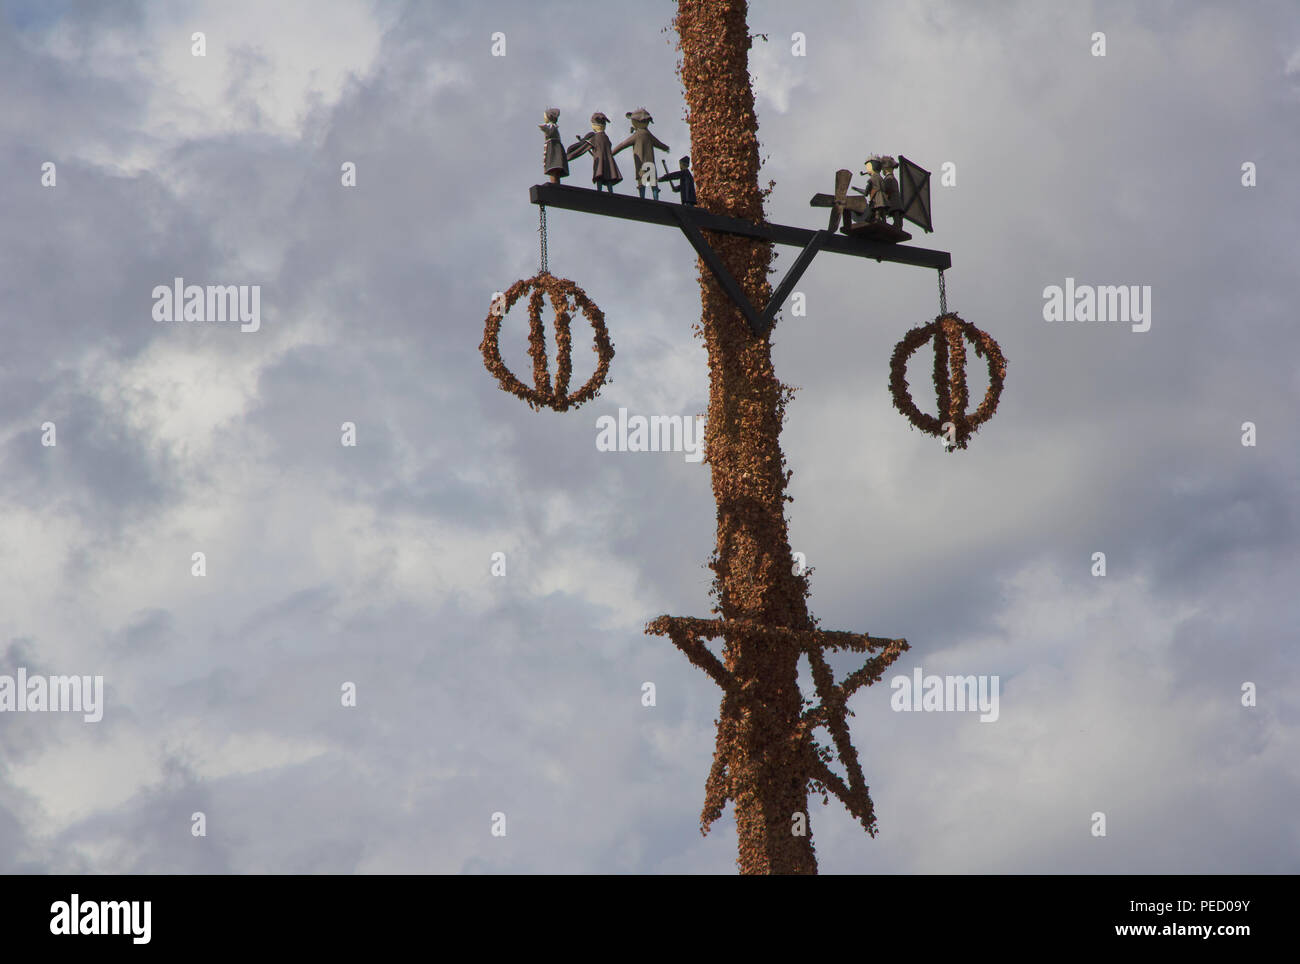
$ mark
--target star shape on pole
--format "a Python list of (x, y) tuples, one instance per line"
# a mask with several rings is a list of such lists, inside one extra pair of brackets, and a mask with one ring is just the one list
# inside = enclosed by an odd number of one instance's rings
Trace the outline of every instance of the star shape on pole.
[[(706, 644), (704, 640), (748, 636), (775, 645), (794, 646), (808, 656), (819, 702), (804, 701), (805, 707), (788, 737), (804, 765), (802, 777), (828, 802), (832, 793), (874, 838), (877, 832), (874, 808), (848, 728), (849, 700), (859, 688), (879, 681), (885, 671), (909, 646), (905, 639), (891, 639), (842, 631), (802, 630), (771, 626), (748, 619), (704, 619), (663, 615), (646, 626), (647, 634), (667, 635), (692, 663), (703, 670), (724, 690), (713, 762), (706, 784), (700, 830), (706, 834), (733, 795), (727, 760), (732, 728), (743, 713), (764, 712), (763, 700), (750, 686), (742, 685)], [(837, 685), (825, 657), (825, 650), (845, 650), (875, 654)], [(834, 749), (819, 744), (812, 734), (817, 727), (826, 727)], [(829, 767), (836, 756), (845, 770), (847, 781)]]

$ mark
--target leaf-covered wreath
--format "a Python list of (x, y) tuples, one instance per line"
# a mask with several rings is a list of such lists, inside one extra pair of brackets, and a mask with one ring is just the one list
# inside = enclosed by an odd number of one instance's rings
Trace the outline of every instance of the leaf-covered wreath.
[[(991, 336), (953, 313), (937, 316), (933, 322), (911, 329), (896, 346), (890, 364), (890, 389), (895, 407), (922, 431), (938, 437), (946, 435), (943, 426), (950, 422), (955, 426), (954, 443), (947, 451), (966, 447), (970, 437), (996, 410), (1006, 376), (1007, 364), (1000, 348)], [(931, 416), (919, 410), (910, 397), (906, 375), (906, 364), (912, 353), (932, 337), (935, 341), (933, 381), (937, 394), (939, 417)], [(966, 353), (965, 342), (967, 338), (973, 343), (977, 356), (986, 357), (989, 371), (989, 384), (985, 397), (977, 409), (969, 415), (965, 414), (968, 398), (965, 374)]]
[[(531, 278), (515, 282), (492, 307), (486, 321), (484, 337), (480, 347), (488, 371), (495, 376), (503, 389), (524, 400), (536, 411), (544, 406), (560, 411), (575, 408), (594, 397), (604, 384), (614, 352), (601, 311), (574, 282), (543, 272)], [(530, 388), (519, 381), (503, 362), (499, 347), (499, 336), (502, 319), (514, 304), (531, 288), (528, 306), (529, 323), (529, 354), (533, 361), (534, 388)], [(567, 392), (572, 371), (569, 298), (592, 325), (598, 364), (590, 379), (576, 393)], [(544, 326), (541, 316), (544, 299), (548, 294), (555, 314), (555, 328), (558, 359), (556, 377), (553, 387), (548, 373)]]

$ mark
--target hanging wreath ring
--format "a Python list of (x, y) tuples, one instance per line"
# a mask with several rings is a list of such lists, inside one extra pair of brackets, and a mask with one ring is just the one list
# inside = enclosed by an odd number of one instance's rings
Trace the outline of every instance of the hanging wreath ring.
[[(486, 321), (484, 337), (480, 347), (487, 370), (498, 380), (502, 389), (522, 399), (535, 411), (544, 406), (559, 411), (575, 408), (594, 397), (605, 382), (614, 351), (601, 311), (574, 282), (543, 271), (532, 278), (516, 281), (500, 298), (495, 300)], [(528, 292), (529, 337), (529, 354), (533, 362), (533, 388), (526, 387), (507, 367), (500, 356), (499, 337), (503, 316)], [(570, 324), (572, 316), (570, 302), (586, 317), (594, 332), (593, 350), (598, 356), (597, 366), (590, 379), (577, 391), (569, 393), (569, 383), (572, 372)], [(544, 325), (541, 315), (545, 299), (548, 295), (555, 315), (556, 371), (553, 385), (548, 369)]]
[[(953, 424), (952, 444), (946, 448), (949, 452), (966, 447), (971, 435), (993, 415), (1001, 395), (1007, 370), (1006, 360), (995, 340), (985, 332), (953, 313), (944, 313), (930, 323), (911, 329), (895, 347), (890, 365), (890, 389), (895, 407), (922, 431), (937, 437), (950, 436), (943, 426)], [(934, 339), (935, 351), (933, 381), (937, 395), (939, 418), (929, 415), (919, 410), (911, 398), (906, 377), (906, 363), (919, 346)], [(974, 412), (967, 415), (966, 356), (965, 343), (968, 339), (973, 344), (976, 355), (986, 358), (989, 374), (989, 385), (983, 400)]]

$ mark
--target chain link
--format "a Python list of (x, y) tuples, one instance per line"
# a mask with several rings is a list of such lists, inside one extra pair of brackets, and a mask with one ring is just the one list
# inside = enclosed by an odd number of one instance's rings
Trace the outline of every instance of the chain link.
[(548, 274), (547, 230), (546, 209), (544, 205), (539, 205), (539, 227), (540, 249), (540, 263), (539, 274)]
[(939, 297), (940, 305), (940, 314), (944, 315), (948, 314), (946, 284), (943, 269), (939, 269), (938, 274)]

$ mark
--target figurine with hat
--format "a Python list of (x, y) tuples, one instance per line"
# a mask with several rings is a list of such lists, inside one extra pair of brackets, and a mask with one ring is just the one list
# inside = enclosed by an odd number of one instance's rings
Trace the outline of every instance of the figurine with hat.
[(590, 152), (593, 159), (593, 174), (592, 179), (598, 191), (605, 186), (612, 195), (614, 185), (623, 179), (613, 156), (610, 139), (604, 132), (609, 120), (603, 112), (597, 111), (590, 116), (592, 130), (580, 138), (566, 150), (566, 159), (571, 160)]
[(560, 178), (568, 176), (569, 172), (566, 153), (561, 140), (557, 122), (560, 115), (560, 109), (551, 107), (545, 110), (543, 123), (538, 126), (544, 132), (544, 173), (548, 176), (551, 183), (558, 184)]
[(894, 228), (901, 229), (902, 207), (899, 185), (894, 173), (897, 163), (893, 157), (888, 155), (872, 155), (866, 162), (866, 169), (860, 172), (869, 178), (869, 189), (859, 192), (866, 194), (870, 202), (870, 212), (866, 220), (884, 222), (892, 220)]
[(658, 201), (660, 192), (655, 167), (655, 148), (666, 151), (670, 148), (657, 139), (647, 128), (653, 119), (649, 112), (643, 107), (626, 113), (626, 117), (632, 122), (631, 135), (614, 148), (612, 154), (616, 154), (629, 147), (633, 150), (638, 191), (641, 198), (645, 198), (645, 189), (648, 184), (652, 188), (654, 199)]
[(690, 170), (690, 155), (679, 158), (679, 171), (670, 173), (667, 169), (667, 163), (664, 162), (664, 174), (660, 180), (668, 182), (673, 191), (681, 195), (681, 204), (688, 206), (696, 206), (696, 194), (693, 175)]

